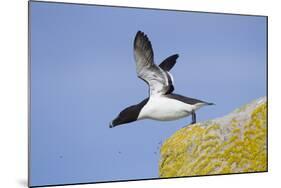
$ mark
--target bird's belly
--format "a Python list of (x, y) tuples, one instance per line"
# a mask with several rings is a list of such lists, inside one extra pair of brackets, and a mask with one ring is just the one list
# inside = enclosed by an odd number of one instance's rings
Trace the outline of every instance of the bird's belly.
[(157, 120), (164, 121), (174, 120), (182, 118), (187, 116), (191, 114), (192, 110), (192, 106), (176, 100), (166, 98), (162, 97), (164, 98), (159, 98), (153, 99), (155, 98), (150, 99), (148, 102), (141, 111), (138, 119), (143, 119), (145, 118)]
[(191, 114), (186, 111), (174, 111), (166, 109), (163, 109), (155, 111), (148, 115), (147, 114), (147, 118), (157, 120), (163, 121), (167, 121), (179, 119), (187, 116)]

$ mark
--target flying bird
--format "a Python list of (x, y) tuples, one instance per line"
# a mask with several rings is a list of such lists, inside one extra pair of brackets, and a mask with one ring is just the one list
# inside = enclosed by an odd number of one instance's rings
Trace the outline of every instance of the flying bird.
[(149, 88), (149, 97), (137, 104), (128, 107), (121, 111), (117, 117), (110, 123), (109, 127), (112, 128), (116, 126), (144, 119), (149, 119), (163, 121), (175, 120), (192, 115), (192, 124), (196, 123), (196, 115), (195, 111), (204, 106), (209, 105), (214, 105), (211, 103), (173, 93), (174, 87), (173, 76), (169, 71), (173, 68), (179, 55), (175, 54), (167, 58), (159, 65), (155, 64), (153, 51), (151, 43), (146, 34), (138, 30), (134, 40), (134, 56), (136, 64), (136, 68), (137, 76), (148, 84)]

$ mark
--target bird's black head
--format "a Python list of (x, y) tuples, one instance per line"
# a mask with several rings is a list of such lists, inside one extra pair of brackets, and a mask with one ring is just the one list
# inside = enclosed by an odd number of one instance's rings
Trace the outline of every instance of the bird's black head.
[(119, 114), (110, 124), (109, 127), (112, 128), (116, 126), (132, 122), (137, 120), (140, 112), (144, 105), (148, 102), (149, 98), (147, 98), (140, 102), (140, 103), (126, 108), (122, 111)]
[(137, 120), (139, 112), (139, 111), (137, 107), (137, 105), (133, 105), (133, 106), (128, 107), (119, 113), (119, 115), (110, 123), (109, 127), (112, 128), (119, 125), (129, 123)]

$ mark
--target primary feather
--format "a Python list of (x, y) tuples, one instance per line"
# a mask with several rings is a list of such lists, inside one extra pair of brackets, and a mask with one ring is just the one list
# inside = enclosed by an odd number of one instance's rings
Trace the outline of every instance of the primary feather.
[[(149, 85), (150, 95), (150, 96), (163, 95), (170, 93), (174, 90), (174, 88), (172, 84), (172, 79), (168, 72), (164, 70), (159, 66), (154, 63), (154, 58), (153, 51), (151, 43), (148, 38), (143, 32), (139, 31), (138, 31), (135, 37), (134, 44), (134, 55), (136, 63), (136, 66), (137, 76), (143, 80)], [(175, 62), (169, 61), (165, 61), (165, 59), (161, 66), (168, 70), (168, 69), (173, 67), (174, 63)], [(174, 56), (173, 59), (175, 58)]]

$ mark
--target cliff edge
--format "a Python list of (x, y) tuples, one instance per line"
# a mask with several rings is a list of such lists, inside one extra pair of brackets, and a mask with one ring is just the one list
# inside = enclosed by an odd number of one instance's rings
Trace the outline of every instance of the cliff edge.
[(267, 101), (266, 97), (262, 97), (242, 107), (223, 117), (191, 125), (180, 129), (164, 142), (161, 148), (161, 158), (159, 162), (159, 177), (165, 177), (192, 176), (199, 175), (218, 174), (233, 173), (250, 172), (267, 171)]

